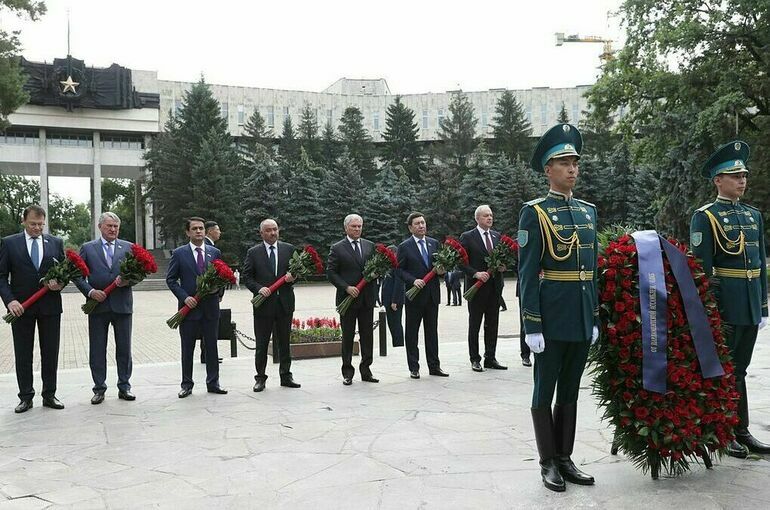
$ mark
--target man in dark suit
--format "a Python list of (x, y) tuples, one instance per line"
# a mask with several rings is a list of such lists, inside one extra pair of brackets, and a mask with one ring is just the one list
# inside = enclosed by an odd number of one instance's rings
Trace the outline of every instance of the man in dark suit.
[(194, 383), (192, 378), (193, 372), (193, 354), (196, 338), (203, 338), (207, 352), (206, 373), (206, 384), (208, 393), (227, 394), (226, 390), (220, 387), (217, 343), (220, 295), (218, 291), (211, 295), (202, 297), (199, 301), (195, 299), (197, 277), (205, 272), (208, 265), (222, 256), (216, 247), (206, 245), (204, 241), (205, 234), (204, 219), (194, 216), (186, 221), (185, 230), (190, 242), (175, 249), (170, 260), (166, 278), (167, 285), (177, 298), (179, 309), (186, 305), (192, 309), (180, 326), (182, 374), (181, 390), (178, 394), (179, 398), (185, 398), (191, 394)]
[(55, 397), (57, 386), (57, 370), (60, 336), (60, 322), (62, 310), (60, 291), (64, 286), (53, 280), (44, 283), (50, 290), (26, 310), (20, 304), (39, 290), (41, 280), (54, 264), (64, 260), (63, 242), (60, 238), (42, 233), (47, 213), (38, 205), (29, 205), (23, 213), (24, 232), (7, 236), (0, 246), (0, 295), (9, 312), (19, 318), (12, 324), (16, 371), (20, 402), (15, 409), (15, 413), (22, 413), (33, 407), (34, 388), (33, 383), (33, 355), (35, 328), (37, 324), (40, 345), (43, 406), (55, 409), (63, 409), (64, 405)]
[[(295, 298), (292, 283), (296, 278), (288, 272), (290, 258), (296, 249), (293, 245), (279, 241), (279, 227), (274, 219), (264, 219), (260, 225), (260, 234), (263, 241), (249, 249), (243, 263), (242, 280), (253, 294), (262, 294), (266, 299), (260, 307), (253, 310), (254, 329), (256, 341), (255, 360), (256, 370), (254, 392), (262, 392), (265, 388), (268, 344), (272, 335), (280, 360), (279, 370), (281, 386), (292, 388), (300, 388), (300, 384), (296, 383), (290, 370), (291, 366), (290, 337), (293, 314), (295, 307)], [(272, 293), (268, 287), (285, 274), (287, 283)]]
[[(438, 310), (441, 300), (439, 278), (434, 278), (426, 283), (422, 278), (432, 269), (432, 258), (439, 248), (438, 240), (426, 236), (427, 226), (423, 213), (413, 212), (407, 217), (407, 225), (412, 235), (400, 244), (397, 251), (399, 267), (397, 272), (407, 288), (414, 286), (422, 289), (412, 301), (406, 300), (406, 332), (405, 339), (408, 364), (411, 378), (420, 379), (418, 336), (420, 325), (424, 323), (424, 332), (426, 357), (430, 375), (447, 377), (449, 375), (441, 369), (438, 351)], [(440, 277), (445, 271), (437, 272)]]
[(340, 304), (348, 295), (356, 298), (346, 314), (340, 317), (342, 333), (342, 373), (344, 385), (351, 385), (355, 370), (352, 364), (354, 339), (357, 322), (361, 349), (361, 361), (359, 367), (362, 381), (376, 383), (380, 381), (373, 376), (370, 367), (373, 360), (373, 311), (377, 295), (376, 282), (370, 282), (359, 292), (355, 285), (363, 278), (364, 265), (375, 253), (374, 243), (362, 238), (363, 218), (356, 214), (348, 214), (343, 221), (346, 237), (332, 245), (327, 263), (327, 278), (336, 288), (336, 305)]
[[(209, 220), (205, 222), (205, 236), (204, 241), (207, 246), (215, 246), (215, 244), (221, 237), (221, 231), (217, 222)], [(200, 361), (202, 364), (206, 364), (206, 349), (204, 340), (200, 337), (200, 349), (201, 347)], [(220, 356), (217, 361), (222, 364), (222, 359)]]
[[(496, 361), (496, 350), (499, 320), (500, 302), (502, 291), (502, 271), (506, 268), (488, 268), (486, 260), (500, 240), (499, 232), (492, 230), (493, 216), (491, 208), (487, 205), (477, 206), (474, 216), (477, 223), (476, 227), (460, 235), (460, 241), (468, 253), (469, 263), (460, 267), (466, 276), (466, 289), (480, 281), (485, 282), (478, 290), (475, 296), (468, 304), (469, 317), (468, 344), (472, 371), (481, 372), (486, 368), (504, 370), (508, 369)], [(481, 358), (479, 352), (478, 340), (482, 319), (484, 323), (484, 367), (481, 366)]]
[[(386, 321), (391, 334), (393, 347), (404, 346), (404, 333), (402, 323), (402, 312), (405, 299), (404, 283), (397, 274), (397, 270), (392, 270), (385, 275), (382, 281), (381, 292), (381, 302), (386, 311)], [(394, 244), (388, 247), (394, 252), (398, 249)]]
[(452, 301), (453, 306), (462, 306), (462, 294), (461, 290), (462, 282), (462, 271), (458, 270), (455, 270), (447, 273), (451, 275), (450, 284), (451, 293)]
[(118, 399), (130, 401), (136, 400), (129, 381), (132, 370), (131, 341), (133, 300), (132, 291), (128, 282), (120, 280), (116, 289), (107, 295), (102, 291), (120, 276), (120, 268), (121, 262), (131, 250), (132, 243), (119, 239), (120, 219), (115, 213), (105, 212), (99, 217), (98, 226), (101, 233), (100, 238), (83, 244), (80, 251), (81, 256), (89, 268), (90, 274), (87, 279), (77, 279), (74, 283), (86, 297), (94, 299), (100, 303), (88, 316), (89, 332), (89, 363), (94, 384), (91, 404), (99, 404), (103, 402), (106, 389), (106, 358), (109, 326), (112, 325), (114, 333), (118, 380)]

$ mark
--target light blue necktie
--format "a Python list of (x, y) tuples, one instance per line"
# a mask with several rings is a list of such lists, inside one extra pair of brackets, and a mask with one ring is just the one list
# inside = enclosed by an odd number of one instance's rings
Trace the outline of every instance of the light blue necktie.
[(422, 239), (418, 240), (418, 241), (420, 248), (421, 253), (426, 266), (426, 267), (430, 268), (429, 256), (428, 255), (425, 245), (425, 241)]
[(112, 242), (107, 242), (106, 245), (106, 258), (108, 266), (111, 268), (113, 263), (114, 252), (112, 244)]
[(40, 261), (38, 241), (38, 237), (32, 237), (32, 243), (30, 253), (33, 264), (36, 270), (39, 270), (40, 266)]

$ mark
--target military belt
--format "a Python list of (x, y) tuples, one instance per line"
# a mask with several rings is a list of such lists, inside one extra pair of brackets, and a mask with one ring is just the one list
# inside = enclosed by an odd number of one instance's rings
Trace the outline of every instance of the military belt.
[(734, 278), (739, 278), (746, 279), (750, 280), (754, 278), (758, 278), (761, 274), (761, 268), (753, 269), (738, 269), (730, 268), (714, 267), (714, 275), (719, 277)]
[(583, 270), (579, 271), (543, 270), (543, 277), (545, 280), (562, 281), (584, 281), (593, 279), (593, 271), (587, 271)]

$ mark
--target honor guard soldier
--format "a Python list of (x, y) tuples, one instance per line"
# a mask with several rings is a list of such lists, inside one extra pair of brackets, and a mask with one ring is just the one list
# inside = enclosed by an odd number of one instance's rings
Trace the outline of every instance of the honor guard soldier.
[(733, 141), (719, 148), (709, 159), (701, 170), (702, 175), (714, 181), (718, 194), (716, 200), (698, 209), (691, 219), (691, 249), (702, 262), (704, 271), (715, 283), (714, 290), (722, 319), (726, 324), (726, 339), (733, 359), (737, 388), (740, 394), (738, 412), (740, 421), (735, 431), (736, 439), (728, 447), (728, 455), (744, 459), (748, 452), (770, 454), (770, 445), (762, 443), (752, 436), (748, 429), (749, 415), (745, 377), (750, 363), (758, 331), (766, 325), (768, 314), (767, 271), (766, 264), (763, 219), (760, 210), (739, 202), (747, 187), (748, 171), (746, 165), (750, 152), (748, 144), (741, 141)]
[[(546, 196), (526, 203), (520, 213), (518, 240), (520, 248), (519, 271), (521, 305), (527, 344), (535, 355), (533, 400), (531, 410), (544, 485), (552, 491), (565, 491), (565, 481), (583, 485), (594, 485), (594, 478), (578, 469), (571, 459), (575, 436), (578, 391), (590, 344), (598, 337), (598, 304), (596, 280), (596, 268), (598, 247), (596, 234), (597, 214), (594, 204), (573, 198), (572, 192), (579, 172), (578, 163), (582, 147), (582, 136), (577, 128), (568, 124), (560, 124), (545, 132), (536, 146), (531, 163), (533, 170), (546, 173), (551, 188)], [(554, 392), (557, 401), (552, 410)]]

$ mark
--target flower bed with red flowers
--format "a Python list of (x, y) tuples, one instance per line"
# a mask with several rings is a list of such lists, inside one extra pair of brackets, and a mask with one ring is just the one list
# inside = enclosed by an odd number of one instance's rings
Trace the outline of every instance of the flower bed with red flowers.
[(644, 390), (642, 380), (642, 360), (643, 356), (637, 251), (633, 238), (621, 229), (605, 234), (604, 248), (598, 260), (600, 302), (601, 338), (590, 354), (594, 377), (593, 390), (604, 410), (604, 415), (615, 427), (614, 445), (634, 462), (635, 466), (656, 476), (661, 470), (670, 475), (679, 475), (689, 470), (691, 462), (720, 455), (733, 437), (733, 427), (738, 424), (737, 407), (739, 396), (735, 389), (734, 369), (721, 330), (721, 319), (707, 278), (700, 265), (684, 245), (671, 241), (687, 256), (688, 264), (711, 326), (718, 356), (725, 373), (723, 377), (703, 379), (680, 293), (668, 261), (664, 258), (664, 270), (668, 295), (667, 390), (665, 394)]
[(341, 327), (339, 321), (334, 317), (311, 317), (304, 320), (293, 318), (290, 339), (290, 343), (305, 343), (334, 342), (341, 341)]

